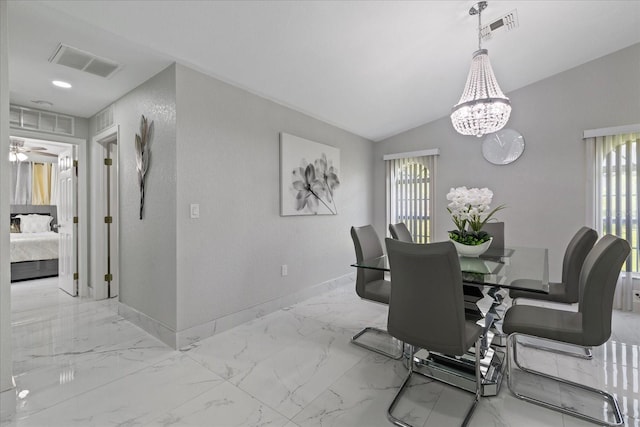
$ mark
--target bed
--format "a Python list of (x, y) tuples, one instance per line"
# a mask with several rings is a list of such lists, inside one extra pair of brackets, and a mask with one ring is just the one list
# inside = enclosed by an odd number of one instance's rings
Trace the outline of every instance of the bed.
[(11, 222), (10, 245), (11, 267), (11, 281), (14, 282), (54, 276), (58, 276), (58, 248), (59, 242), (57, 230), (57, 207), (53, 205), (11, 205)]

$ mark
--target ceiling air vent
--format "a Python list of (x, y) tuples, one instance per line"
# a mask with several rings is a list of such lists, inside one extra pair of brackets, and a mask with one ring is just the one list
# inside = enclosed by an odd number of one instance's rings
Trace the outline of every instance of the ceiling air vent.
[(518, 21), (517, 10), (514, 9), (510, 12), (486, 25), (482, 26), (481, 31), (481, 36), (483, 41), (491, 39), (496, 32), (501, 31), (510, 31), (516, 29), (519, 25)]
[(52, 56), (49, 58), (49, 62), (62, 65), (105, 78), (109, 78), (120, 68), (120, 64), (67, 45), (59, 44)]

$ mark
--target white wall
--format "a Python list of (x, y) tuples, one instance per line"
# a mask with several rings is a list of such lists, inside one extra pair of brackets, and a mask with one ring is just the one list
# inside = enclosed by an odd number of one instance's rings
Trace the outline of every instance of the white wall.
[[(176, 330), (176, 193), (175, 66), (170, 66), (114, 103), (114, 122), (119, 125), (120, 134), (118, 157), (120, 203), (119, 207), (120, 239), (120, 302), (155, 320), (170, 330)], [(151, 162), (146, 178), (144, 220), (139, 220), (139, 190), (135, 159), (135, 134), (140, 132), (140, 120), (143, 113), (150, 121), (154, 121), (155, 132), (150, 144)]]
[[(178, 330), (184, 330), (353, 272), (349, 265), (355, 257), (349, 233), (350, 226), (372, 223), (372, 142), (182, 66), (177, 65), (177, 124), (178, 158), (177, 223)], [(279, 212), (279, 132), (285, 132), (341, 149), (341, 162), (338, 216), (280, 217)], [(189, 203), (200, 203), (200, 219), (189, 219)], [(280, 277), (281, 264), (288, 264), (288, 276)]]
[[(9, 225), (7, 221), (0, 221), (0, 392), (12, 389), (11, 321), (9, 234)], [(3, 0), (0, 3), (0, 152), (6, 154), (9, 150), (9, 106), (8, 61), (8, 17), (7, 2)], [(2, 167), (0, 169), (0, 218), (9, 218), (9, 187), (10, 177), (7, 156), (1, 156)], [(4, 404), (1, 411), (4, 415)]]
[[(378, 232), (384, 232), (385, 216), (384, 171), (382, 158), (384, 154), (430, 148), (440, 148), (436, 191), (437, 219), (436, 240), (444, 240), (453, 225), (446, 211), (446, 194), (451, 187), (462, 186), (488, 187), (494, 191), (494, 205), (506, 204), (507, 208), (496, 215), (506, 222), (506, 244), (550, 248), (550, 279), (559, 279), (563, 254), (568, 242), (577, 229), (585, 223), (585, 197), (586, 191), (585, 146), (582, 138), (583, 130), (637, 123), (640, 117), (640, 43), (507, 94), (511, 100), (513, 111), (507, 127), (514, 128), (523, 134), (526, 144), (522, 157), (512, 164), (504, 166), (492, 165), (483, 159), (481, 149), (481, 139), (461, 136), (455, 132), (448, 116), (383, 141), (376, 145), (374, 152), (374, 216)], [(461, 80), (460, 91), (464, 84)]]
[[(114, 103), (114, 121), (119, 126), (120, 256), (120, 299), (125, 316), (172, 346), (177, 345), (177, 333), (286, 297), (353, 272), (349, 265), (354, 256), (348, 228), (372, 222), (372, 142), (180, 65), (173, 65)], [(339, 216), (279, 217), (279, 135), (286, 132), (341, 148)], [(155, 133), (151, 147), (151, 166), (147, 179), (144, 221), (138, 219), (139, 196), (135, 166), (134, 135), (138, 132), (141, 113), (155, 121)], [(189, 203), (199, 203), (201, 218), (196, 220), (189, 217)], [(288, 264), (289, 276), (280, 277), (281, 264)]]

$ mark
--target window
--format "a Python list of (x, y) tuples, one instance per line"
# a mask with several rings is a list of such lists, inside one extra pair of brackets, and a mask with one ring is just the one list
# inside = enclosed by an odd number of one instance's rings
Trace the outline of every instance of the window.
[(57, 163), (46, 163), (22, 161), (10, 162), (11, 168), (10, 204), (23, 205), (27, 204), (40, 205), (53, 205), (57, 204), (58, 196), (58, 170)]
[(599, 235), (610, 234), (616, 235), (627, 240), (631, 247), (631, 254), (623, 266), (616, 289), (613, 308), (625, 310), (633, 310), (633, 282), (640, 270), (639, 258), (640, 230), (638, 223), (640, 204), (638, 193), (640, 178), (638, 174), (637, 162), (640, 157), (640, 125), (625, 126), (584, 131), (584, 136), (587, 146), (586, 156), (587, 170), (592, 169), (594, 174), (587, 175), (587, 223), (597, 230)]
[(640, 209), (638, 195), (638, 190), (640, 179), (637, 167), (637, 161), (640, 156), (640, 134), (630, 133), (631, 134), (610, 135), (596, 138), (596, 226), (601, 234), (613, 234), (625, 239), (629, 242), (632, 248), (631, 255), (623, 267), (623, 271), (636, 273), (639, 271), (638, 252), (639, 241), (638, 213)]
[(433, 195), (435, 172), (435, 160), (438, 153), (436, 149), (427, 151), (384, 156), (386, 165), (387, 207), (387, 230), (389, 224), (401, 222), (405, 223), (416, 243), (429, 243), (433, 235), (434, 223), (432, 215), (433, 209)]

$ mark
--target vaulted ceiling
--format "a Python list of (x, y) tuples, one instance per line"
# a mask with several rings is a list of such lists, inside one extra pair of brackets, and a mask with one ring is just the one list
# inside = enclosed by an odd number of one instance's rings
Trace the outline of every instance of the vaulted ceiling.
[[(468, 14), (472, 1), (74, 1), (9, 1), (9, 39), (11, 102), (29, 107), (43, 108), (32, 101), (51, 101), (53, 111), (87, 118), (175, 61), (369, 139), (377, 141), (444, 116), (459, 99), (468, 73), (472, 53), (477, 49), (477, 18)], [(640, 42), (640, 1), (495, 1), (482, 14), (486, 25), (507, 14), (516, 15), (518, 26), (512, 30), (498, 29), (484, 42), (500, 85), (506, 93), (607, 54)], [(108, 79), (48, 61), (61, 43), (119, 63), (122, 67)], [(67, 90), (50, 85), (52, 79), (66, 80), (74, 86)]]

